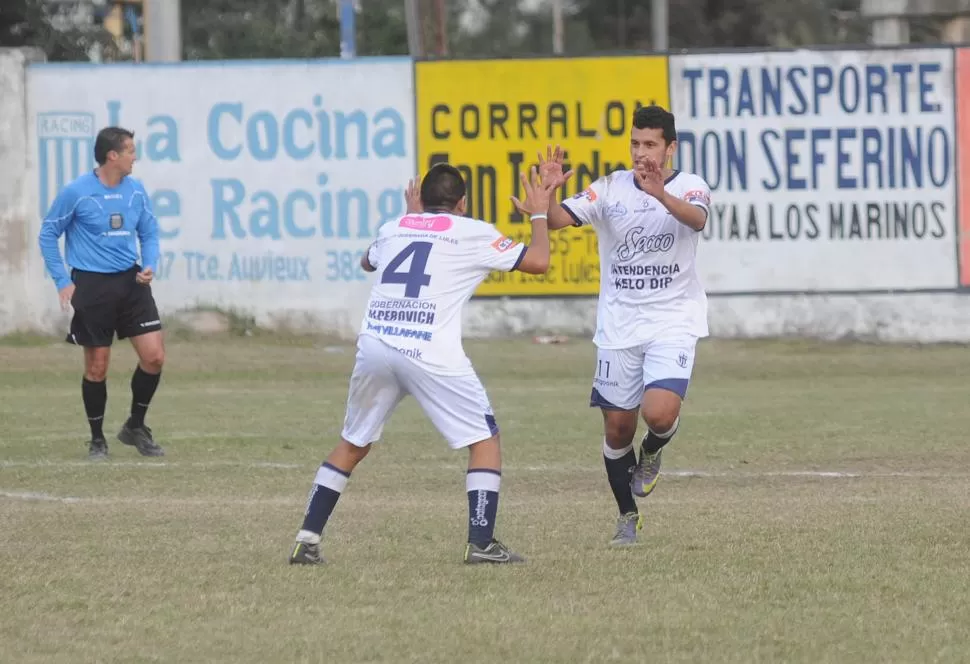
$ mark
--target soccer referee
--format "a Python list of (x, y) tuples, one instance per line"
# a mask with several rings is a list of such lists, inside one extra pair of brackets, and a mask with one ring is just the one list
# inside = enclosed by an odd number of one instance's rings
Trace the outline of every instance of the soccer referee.
[[(130, 176), (136, 157), (133, 132), (117, 127), (106, 127), (97, 134), (94, 150), (97, 167), (68, 184), (58, 195), (42, 224), (38, 242), (48, 271), (58, 290), (62, 309), (72, 306), (74, 311), (67, 340), (84, 348), (85, 371), (82, 383), (82, 397), (91, 432), (89, 459), (105, 459), (109, 449), (102, 429), (107, 399), (106, 378), (113, 338), (130, 339), (140, 361), (131, 379), (132, 403), (129, 417), (117, 436), (122, 443), (135, 447), (143, 456), (163, 456), (163, 449), (154, 442), (151, 431), (145, 424), (145, 415), (160, 380), (165, 355), (160, 317), (150, 287), (160, 254), (157, 221), (142, 183)], [(57, 242), (64, 234), (68, 273)]]

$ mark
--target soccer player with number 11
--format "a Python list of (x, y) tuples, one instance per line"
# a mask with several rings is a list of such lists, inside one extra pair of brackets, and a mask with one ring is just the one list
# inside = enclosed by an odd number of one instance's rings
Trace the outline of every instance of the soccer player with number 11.
[[(597, 180), (582, 192), (550, 207), (548, 225), (549, 230), (589, 225), (597, 232), (601, 278), (594, 343), (597, 354), (590, 406), (601, 408), (604, 425), (603, 453), (608, 481), (620, 511), (611, 545), (634, 544), (643, 522), (633, 495), (645, 497), (657, 487), (662, 451), (678, 430), (681, 407), (691, 377), (697, 340), (708, 335), (706, 295), (694, 267), (699, 236), (707, 221), (710, 203), (710, 186), (699, 176), (665, 167), (676, 151), (677, 136), (673, 114), (656, 105), (638, 108), (634, 113), (630, 139), (631, 169), (615, 171)], [(557, 186), (567, 178), (563, 170), (563, 150), (549, 148), (538, 169), (544, 183)], [(648, 427), (637, 458), (633, 442), (640, 414)]]

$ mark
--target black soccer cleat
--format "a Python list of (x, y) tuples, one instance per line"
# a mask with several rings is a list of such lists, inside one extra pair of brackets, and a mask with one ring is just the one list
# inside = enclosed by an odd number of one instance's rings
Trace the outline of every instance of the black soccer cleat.
[(157, 457), (164, 456), (164, 452), (162, 448), (156, 444), (152, 437), (151, 429), (147, 426), (135, 427), (129, 427), (127, 422), (122, 428), (118, 435), (118, 439), (124, 444), (135, 447), (141, 455), (151, 457)]
[(289, 564), (310, 565), (316, 565), (323, 564), (325, 561), (319, 549), (319, 544), (312, 544), (304, 542), (296, 542), (293, 550), (289, 558)]
[(89, 443), (88, 459), (94, 461), (104, 460), (108, 458), (108, 447), (106, 441), (102, 436), (97, 438), (93, 438)]

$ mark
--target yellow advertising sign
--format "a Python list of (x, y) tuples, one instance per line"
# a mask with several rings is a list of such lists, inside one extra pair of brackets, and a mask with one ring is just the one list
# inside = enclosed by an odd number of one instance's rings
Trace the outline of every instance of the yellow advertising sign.
[[(639, 105), (660, 104), (669, 109), (666, 57), (647, 57), (418, 62), (416, 68), (417, 150), (421, 175), (435, 163), (447, 162), (459, 168), (467, 181), (469, 215), (495, 224), (507, 236), (526, 243), (531, 235), (531, 223), (516, 211), (509, 197), (522, 197), (519, 176), (537, 163), (537, 154), (551, 144), (561, 144), (566, 151), (566, 166), (576, 172), (563, 193), (567, 197), (579, 192), (598, 178), (615, 170), (629, 168), (629, 139), (633, 112)], [(595, 232), (589, 228), (571, 228), (551, 233), (552, 262), (547, 275), (492, 272), (479, 289), (477, 296), (553, 296), (598, 294), (599, 268)]]

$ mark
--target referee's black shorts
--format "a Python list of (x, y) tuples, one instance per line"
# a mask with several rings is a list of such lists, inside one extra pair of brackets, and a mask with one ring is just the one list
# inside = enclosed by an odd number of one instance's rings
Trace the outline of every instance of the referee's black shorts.
[(136, 282), (136, 276), (142, 269), (137, 265), (124, 272), (116, 273), (101, 273), (72, 270), (71, 276), (76, 288), (71, 302), (74, 312), (66, 342), (85, 347), (107, 347), (112, 345), (116, 333), (119, 340), (157, 331), (162, 329), (159, 313), (149, 285), (141, 285)]

